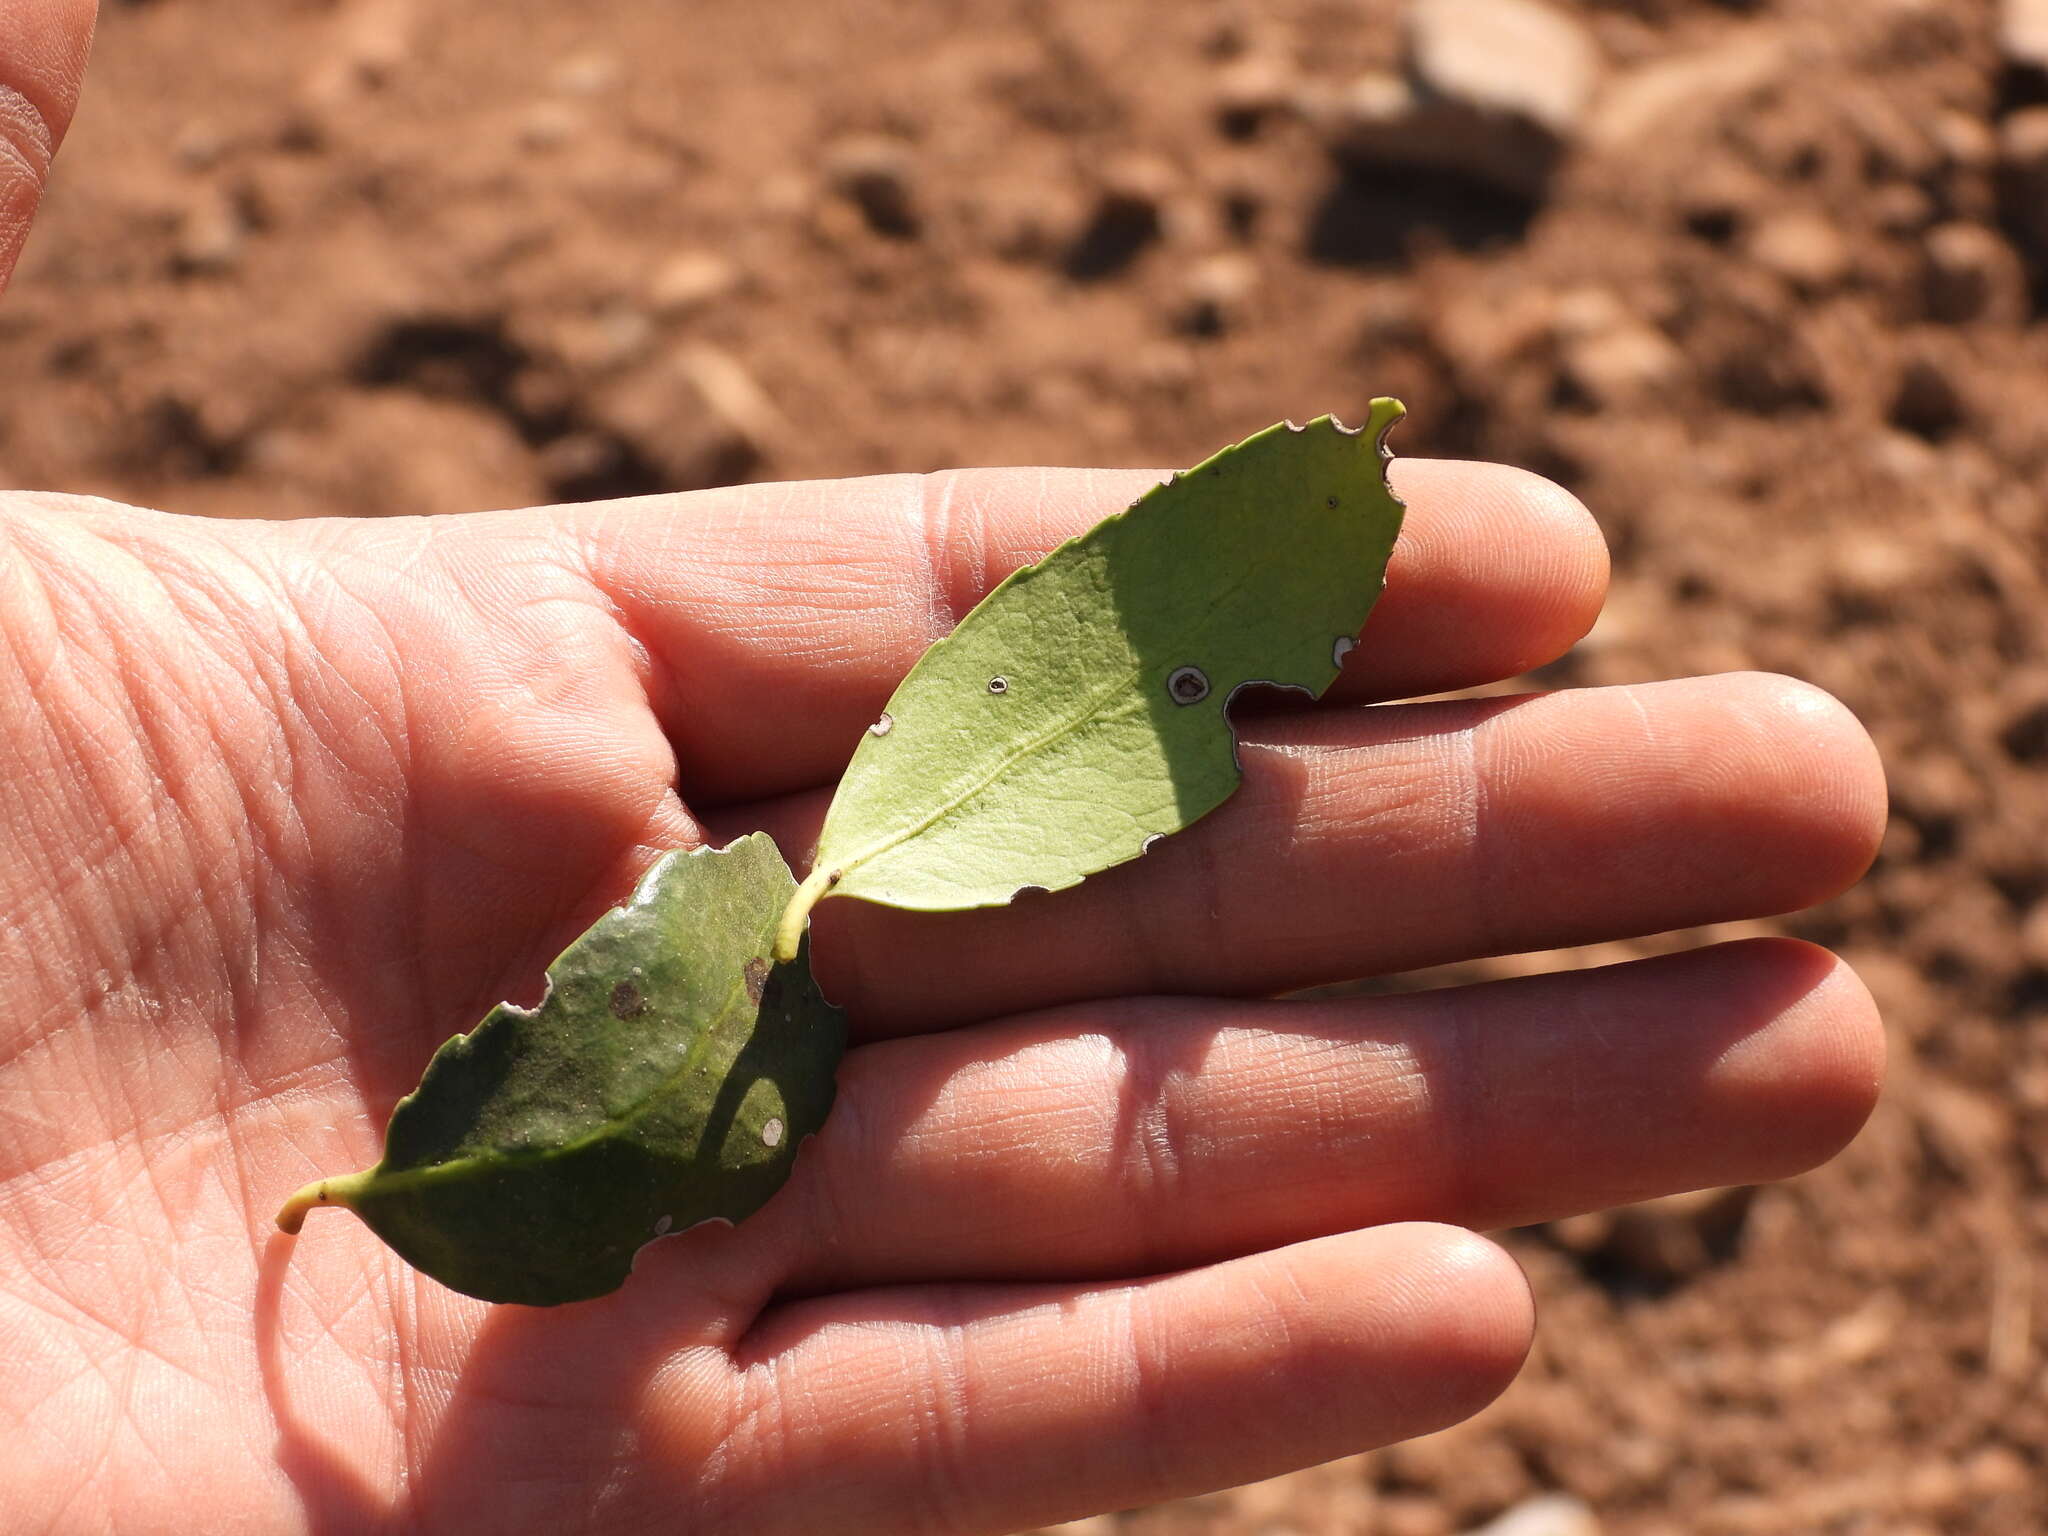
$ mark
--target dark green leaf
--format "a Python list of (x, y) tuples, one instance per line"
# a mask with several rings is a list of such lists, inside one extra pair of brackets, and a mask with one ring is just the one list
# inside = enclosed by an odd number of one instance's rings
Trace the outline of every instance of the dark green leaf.
[(453, 1288), (489, 1300), (544, 1305), (599, 1296), (621, 1285), (645, 1242), (713, 1218), (737, 1222), (764, 1204), (785, 1181), (802, 1140), (820, 1127), (830, 1107), (845, 1034), (843, 1016), (817, 992), (804, 954), (781, 964), (769, 959), (775, 925), (796, 885), (770, 838), (754, 833), (725, 849), (668, 854), (649, 872), (627, 905), (606, 914), (550, 967), (548, 995), (531, 1011), (501, 1004), (473, 1032), (447, 1041), (389, 1122), (384, 1160), (364, 1173), (321, 1181), (300, 1192), (278, 1216), (288, 1232), (318, 1203), (345, 1204), (412, 1264)]

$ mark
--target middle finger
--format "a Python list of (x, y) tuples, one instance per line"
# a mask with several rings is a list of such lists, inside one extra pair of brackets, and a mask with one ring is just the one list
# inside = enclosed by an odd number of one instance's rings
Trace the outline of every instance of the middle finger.
[[(1243, 733), (1244, 785), (1222, 808), (1146, 856), (1058, 893), (1029, 895), (1004, 908), (939, 914), (901, 912), (851, 899), (827, 900), (815, 910), (813, 956), (821, 983), (865, 1037), (916, 1032), (1058, 1003), (1135, 993), (1259, 995), (1490, 954), (1554, 948), (1791, 911), (1837, 893), (1867, 867), (1882, 829), (1885, 789), (1874, 749), (1851, 715), (1824, 693), (1783, 677), (1737, 675), (1499, 699), (1314, 712), (1247, 721)], [(765, 825), (791, 853), (810, 847), (825, 802), (822, 793), (744, 809), (720, 833)]]

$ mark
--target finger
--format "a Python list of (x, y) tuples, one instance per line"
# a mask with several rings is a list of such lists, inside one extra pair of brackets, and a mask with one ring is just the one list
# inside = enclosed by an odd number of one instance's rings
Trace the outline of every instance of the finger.
[(53, 156), (73, 114), (96, 14), (92, 0), (17, 0), (0, 8), (0, 290), (6, 286), (39, 202)]
[(869, 1047), (847, 1059), (837, 1107), (763, 1231), (790, 1255), (788, 1289), (807, 1291), (909, 1281), (1110, 1276), (1158, 1272), (1375, 1224), (1422, 1219), (1484, 1229), (1521, 1225), (1686, 1190), (1784, 1178), (1833, 1156), (1868, 1116), (1880, 1082), (1885, 1043), (1873, 1003), (1854, 973), (1824, 950), (1791, 940), (1757, 940), (1593, 970), (1366, 1000), (1234, 1003), (1197, 999), (1129, 1000)]
[[(1884, 825), (1885, 789), (1876, 751), (1852, 716), (1824, 693), (1781, 676), (1741, 675), (1503, 699), (1328, 711), (1257, 721), (1246, 733), (1244, 786), (1217, 811), (1146, 856), (1051, 895), (1029, 894), (1007, 907), (946, 914), (907, 913), (843, 898), (821, 902), (813, 917), (814, 959), (823, 985), (866, 1035), (901, 1033), (1086, 998), (1134, 994), (1266, 994), (1488, 954), (1522, 952), (1790, 911), (1834, 895), (1867, 868)], [(792, 855), (810, 846), (823, 797), (736, 813), (717, 835), (765, 824)]]
[[(1002, 577), (1126, 505), (1159, 479), (1143, 471), (981, 470), (934, 476), (740, 487), (683, 498), (604, 504), (569, 513), (589, 570), (649, 652), (655, 706), (676, 745), (684, 784), (698, 805), (815, 785), (834, 776), (907, 669)], [(1558, 656), (1589, 628), (1603, 595), (1608, 563), (1598, 531), (1573, 497), (1537, 477), (1494, 465), (1401, 460), (1395, 477), (1410, 506), (1382, 599), (1346, 669), (1342, 694), (1355, 700), (1447, 690), (1513, 675)]]
[(743, 1351), (745, 1408), (723, 1447), (732, 1524), (763, 1532), (815, 1530), (815, 1510), (829, 1507), (839, 1532), (1000, 1532), (1249, 1481), (1445, 1426), (1472, 1413), (1504, 1388), (1525, 1355), (1533, 1322), (1527, 1286), (1510, 1258), (1470, 1233), (1435, 1227), (1400, 1227), (1330, 1238), (1181, 1275), (1109, 1287), (1002, 1286), (869, 1292), (771, 1309)]

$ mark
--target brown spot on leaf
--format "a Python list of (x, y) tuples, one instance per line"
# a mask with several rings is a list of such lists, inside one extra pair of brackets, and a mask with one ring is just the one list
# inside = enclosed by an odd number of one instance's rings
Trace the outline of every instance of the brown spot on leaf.
[(769, 965), (765, 958), (757, 957), (748, 962), (744, 968), (744, 976), (748, 994), (753, 1003), (758, 1006), (762, 1002), (769, 973)]
[(626, 1020), (637, 1017), (645, 1011), (646, 1000), (636, 985), (629, 980), (621, 980), (613, 987), (609, 1000), (609, 1008), (617, 1019)]

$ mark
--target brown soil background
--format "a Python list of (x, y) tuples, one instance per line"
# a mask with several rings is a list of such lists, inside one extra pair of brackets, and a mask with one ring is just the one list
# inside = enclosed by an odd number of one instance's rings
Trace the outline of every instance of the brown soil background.
[[(1313, 106), (1399, 51), (1393, 0), (931, 0), (924, 4), (309, 0), (135, 0), (107, 5), (82, 113), (0, 325), (0, 481), (236, 517), (441, 511), (778, 478), (1008, 462), (1180, 465), (1282, 416), (1359, 415), (1377, 392), (1409, 401), (1400, 452), (1497, 457), (1560, 478), (1597, 512), (1618, 557), (1607, 617), (1536, 685), (1607, 683), (1757, 665), (1813, 679), (1853, 705), (1887, 754), (1895, 818), (1874, 875), (1830, 907), (1766, 927), (1833, 944), (1857, 963), (1886, 1008), (1896, 1065), (1881, 1109), (1845, 1155), (1808, 1178), (1513, 1234), (1546, 1314), (1536, 1357), (1504, 1401), (1459, 1430), (1243, 1490), (1079, 1523), (1076, 1532), (1442, 1536), (1555, 1489), (1583, 1498), (1607, 1533), (2018, 1533), (2048, 1524), (2048, 508), (2048, 249), (1999, 143), (2048, 84), (2002, 66), (1989, 0), (1587, 0), (1569, 8), (1599, 45), (1605, 82), (1546, 187), (1527, 200), (1439, 176), (1338, 161)], [(1470, 976), (1642, 952), (1669, 939), (1462, 968)]]

